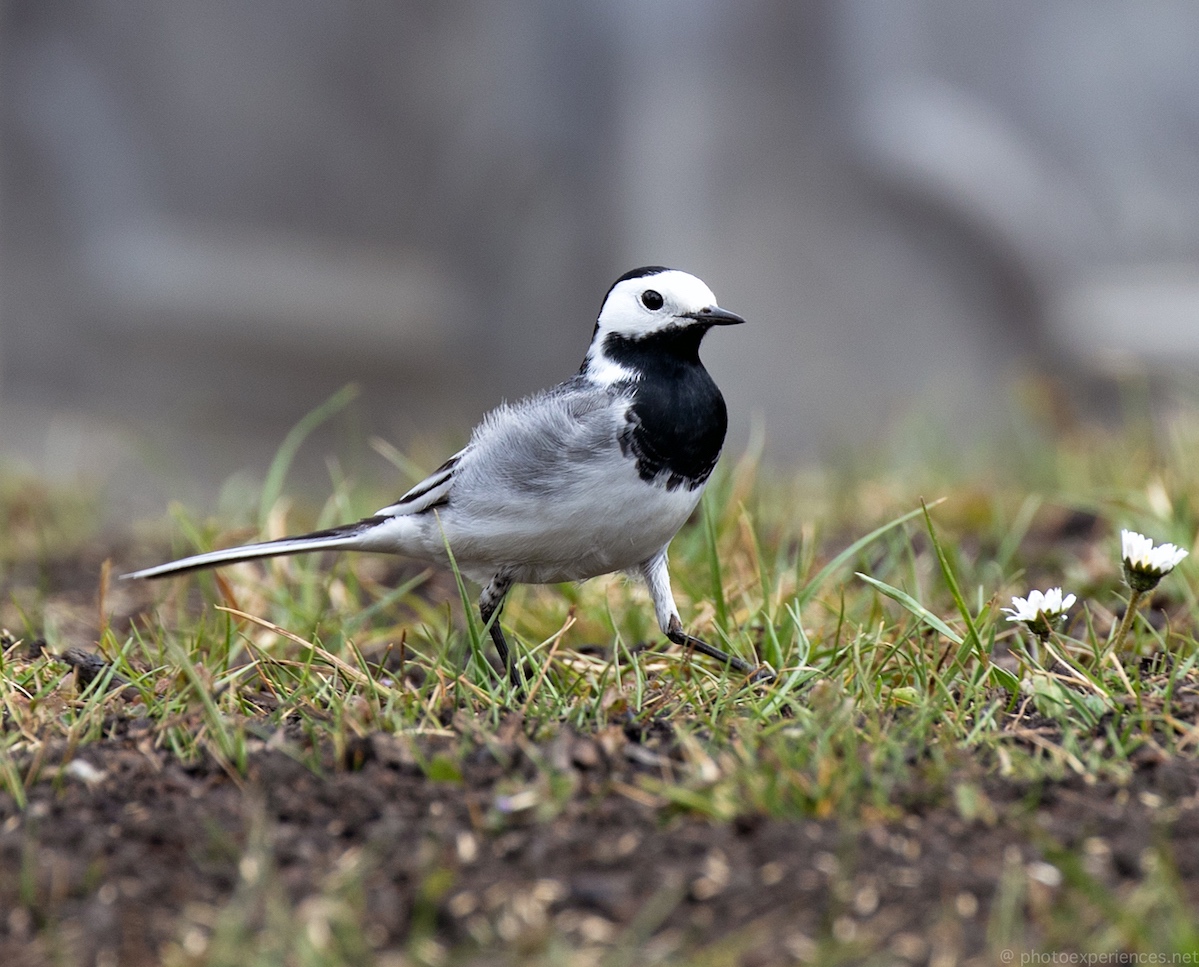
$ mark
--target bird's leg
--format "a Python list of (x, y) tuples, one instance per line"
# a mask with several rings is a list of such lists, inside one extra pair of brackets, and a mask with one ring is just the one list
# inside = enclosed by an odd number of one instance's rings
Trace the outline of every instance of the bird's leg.
[(524, 688), (517, 662), (511, 653), (499, 620), (499, 613), (504, 600), (512, 585), (511, 579), (502, 572), (493, 577), (481, 593), (479, 600), (480, 613), (484, 624), (488, 626), (490, 635), (506, 673), (513, 686), (518, 689)]
[(755, 666), (736, 656), (731, 655), (685, 632), (678, 614), (670, 586), (666, 551), (664, 549), (641, 566), (641, 572), (649, 590), (660, 628), (670, 641), (713, 658), (740, 672), (749, 676), (752, 683), (760, 681), (773, 681), (776, 676), (769, 666)]

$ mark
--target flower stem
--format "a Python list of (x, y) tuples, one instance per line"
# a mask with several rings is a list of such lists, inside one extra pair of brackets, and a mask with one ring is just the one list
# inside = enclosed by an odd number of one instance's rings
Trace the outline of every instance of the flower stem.
[(1111, 650), (1115, 653), (1119, 651), (1132, 625), (1143, 596), (1145, 592), (1133, 587), (1127, 608), (1115, 637)]

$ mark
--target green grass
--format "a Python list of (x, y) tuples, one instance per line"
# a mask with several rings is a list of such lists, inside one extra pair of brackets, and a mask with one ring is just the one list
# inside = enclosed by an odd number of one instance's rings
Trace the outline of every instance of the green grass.
[[(779, 671), (776, 685), (755, 689), (712, 663), (662, 648), (645, 590), (622, 577), (514, 592), (501, 617), (527, 667), (528, 694), (517, 694), (484, 660), (491, 647), (474, 611), (474, 589), (420, 568), (398, 573), (371, 556), (311, 557), (240, 566), (156, 586), (156, 607), (127, 631), (101, 630), (97, 648), (130, 684), (120, 697), (97, 683), (75, 696), (66, 667), (49, 655), (28, 661), (13, 641), (3, 650), (0, 788), (23, 808), (33, 784), (55, 780), (62, 761), (42, 754), (54, 738), (75, 750), (106, 736), (115, 715), (150, 721), (155, 743), (185, 762), (208, 756), (239, 777), (262, 738), (287, 721), (312, 739), (292, 751), (318, 770), (323, 749), (340, 757), (356, 736), (382, 731), (406, 738), (442, 731), (461, 712), (478, 727), (458, 746), (464, 755), (519, 709), (530, 742), (546, 741), (567, 727), (589, 734), (629, 722), (669, 721), (684, 751), (685, 767), (637, 788), (664, 818), (683, 813), (726, 824), (750, 813), (796, 821), (835, 819), (850, 825), (901, 819), (916, 799), (950, 803), (967, 821), (996, 822), (987, 784), (1002, 781), (1030, 788), (1079, 775), (1089, 782), (1128, 783), (1140, 755), (1193, 759), (1199, 740), (1192, 697), (1199, 689), (1199, 562), (1189, 557), (1156, 591), (1153, 625), (1142, 613), (1123, 651), (1113, 651), (1110, 633), (1128, 595), (1117, 558), (1122, 525), (1191, 549), (1199, 527), (1199, 420), (1191, 416), (1163, 430), (1080, 431), (1053, 439), (1026, 433), (979, 464), (937, 462), (784, 478), (761, 471), (755, 458), (726, 459), (704, 498), (702, 514), (671, 545), (672, 576), (687, 630)], [(1050, 907), (1038, 906), (1018, 868), (1003, 880), (989, 917), (992, 949), (1185, 950), (1199, 930), (1164, 849), (1135, 886), (1118, 893), (1089, 875), (1085, 857), (1044, 843), (1066, 883)], [(205, 930), (203, 961), (187, 955), (189, 926), (181, 926), (178, 963), (359, 963), (364, 959), (362, 883), (370, 858), (358, 857), (294, 907), (277, 880), (266, 832), (249, 834), (235, 898)], [(77, 553), (77, 502), (48, 503), (27, 486), (0, 491), (9, 525), (0, 541), (9, 599), (0, 612), (15, 637), (59, 643), (45, 612), (55, 561)], [(290, 437), (263, 490), (262, 525), (270, 537), (344, 519), (386, 502), (343, 481), (317, 514), (293, 513), (282, 499), (286, 469), (312, 419)], [(1067, 628), (1039, 649), (999, 611), (1012, 595), (1059, 584), (1080, 597)], [(177, 512), (175, 550), (203, 549), (243, 537)], [(446, 963), (432, 931), (433, 913), (417, 914), (406, 962)], [(571, 792), (548, 764), (535, 798), (542, 820), (556, 815)], [(857, 956), (832, 927), (806, 951), (817, 964)], [(609, 947), (609, 963), (620, 963), (654, 929), (649, 920)], [(562, 940), (552, 938), (523, 963), (572, 963)], [(422, 765), (431, 779), (454, 780), (458, 753), (442, 753)], [(735, 937), (685, 962), (732, 963), (740, 941)], [(431, 911), (444, 891), (433, 868), (425, 887)]]

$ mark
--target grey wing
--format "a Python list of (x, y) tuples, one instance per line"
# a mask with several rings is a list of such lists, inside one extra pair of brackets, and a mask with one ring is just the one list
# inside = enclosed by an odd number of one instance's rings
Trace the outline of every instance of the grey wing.
[(628, 427), (629, 402), (625, 395), (605, 388), (567, 383), (550, 392), (493, 411), (479, 426), (456, 473), (464, 484), (469, 480), (472, 492), (487, 492), (512, 499), (554, 497), (561, 499), (577, 488), (588, 489), (611, 471), (613, 462), (621, 459), (620, 436)]
[(621, 438), (630, 428), (628, 394), (572, 380), (512, 405), (502, 405), (487, 415), (472, 435), (470, 443), (394, 503), (378, 511), (376, 516), (410, 516), (452, 504), (471, 513), (537, 500), (552, 495), (561, 500), (576, 491), (585, 492), (599, 481), (621, 455)]
[[(662, 550), (694, 509), (702, 490), (654, 488), (639, 476), (635, 461), (622, 452), (621, 439), (630, 429), (631, 388), (600, 387), (578, 380), (490, 413), (481, 423), (442, 481), (434, 478), (416, 488), (410, 502), (395, 505), (393, 523), (409, 525), (406, 547), (420, 547), (424, 556), (436, 559), (448, 543), (463, 574), (485, 583), (499, 573), (518, 583), (548, 583), (586, 579), (600, 574), (637, 567)], [(413, 515), (407, 508), (429, 505), (440, 498), (437, 508)]]

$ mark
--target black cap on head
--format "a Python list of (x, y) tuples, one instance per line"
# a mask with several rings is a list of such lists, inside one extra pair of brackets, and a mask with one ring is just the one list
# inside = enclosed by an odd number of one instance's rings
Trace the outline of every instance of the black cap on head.
[(613, 282), (605, 294), (604, 301), (606, 302), (608, 296), (616, 286), (625, 281), (651, 276), (664, 272), (671, 271), (669, 267), (655, 265), (653, 266), (645, 266), (633, 269), (625, 273)]

